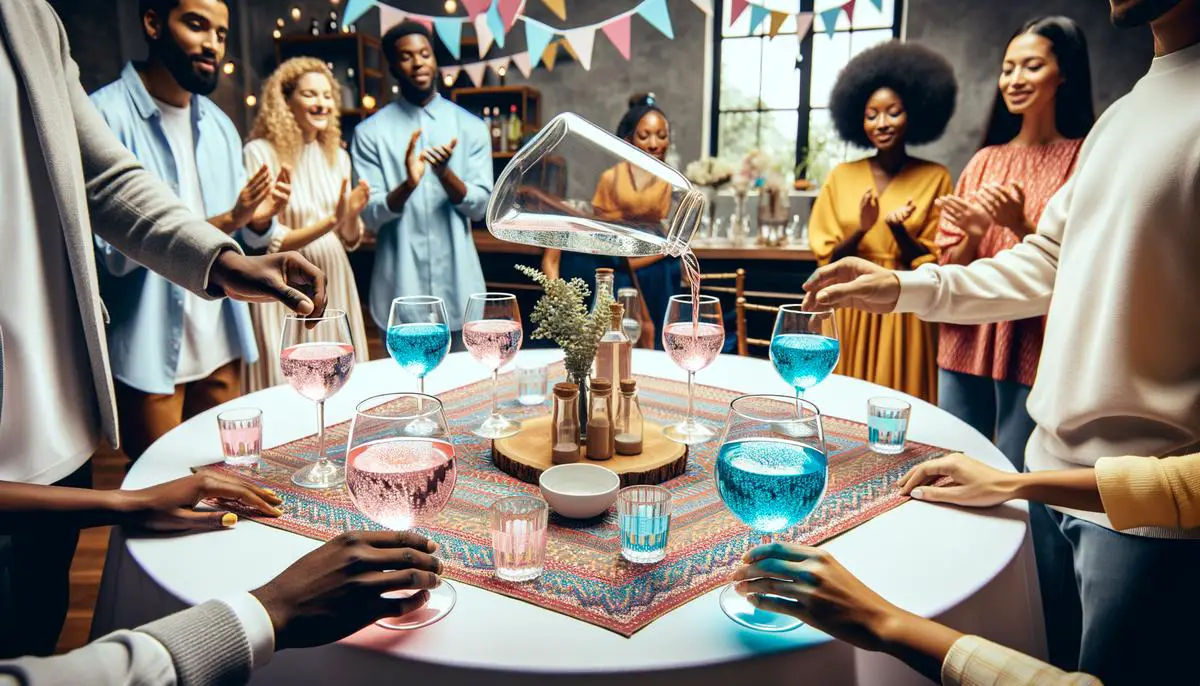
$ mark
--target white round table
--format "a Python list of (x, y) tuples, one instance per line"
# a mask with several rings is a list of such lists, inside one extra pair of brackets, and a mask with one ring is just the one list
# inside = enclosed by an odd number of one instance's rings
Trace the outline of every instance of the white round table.
[[(269, 666), (255, 673), (254, 683), (388, 683), (485, 684), (621, 683), (756, 684), (884, 684), (927, 683), (891, 657), (854, 650), (807, 626), (785, 634), (763, 634), (738, 627), (719, 610), (715, 590), (664, 616), (628, 639), (578, 620), (458, 582), (458, 605), (445, 620), (416, 632), (393, 632), (371, 627), (336, 645), (278, 653)], [(1038, 655), (1043, 654), (1040, 609), (1023, 504), (971, 511), (910, 501), (826, 543), (825, 547), (866, 584), (900, 607)], [(232, 530), (177, 537), (127, 539), (114, 534), (92, 634), (135, 625), (189, 605), (262, 585), (320, 542), (246, 520)], [(249, 395), (191, 419), (156, 442), (130, 470), (123, 487), (140, 488), (187, 475), (191, 467), (212, 462), (220, 452), (214, 414), (230, 407), (253, 406), (264, 408), (264, 445), (277, 445), (313, 433), (315, 408), (285, 385)], [(909, 434), (912, 440), (964, 451), (998, 468), (1012, 471), (1008, 461), (984, 437), (954, 417), (920, 400), (905, 396), (913, 405)], [(327, 402), (326, 418), (329, 425), (349, 419), (356, 403), (376, 393), (415, 390), (415, 382), (388, 359), (359, 365), (345, 388)], [(697, 382), (745, 392), (791, 394), (767, 361), (723, 355), (697, 376)], [(864, 422), (868, 396), (902, 394), (854, 379), (834, 375), (806, 395), (826, 414)], [(485, 372), (464, 353), (452, 354), (426, 381), (432, 394), (486, 378)], [(633, 363), (638, 372), (683, 380), (687, 377), (663, 353), (637, 350)], [(562, 357), (559, 351), (529, 350), (519, 357), (549, 361)]]

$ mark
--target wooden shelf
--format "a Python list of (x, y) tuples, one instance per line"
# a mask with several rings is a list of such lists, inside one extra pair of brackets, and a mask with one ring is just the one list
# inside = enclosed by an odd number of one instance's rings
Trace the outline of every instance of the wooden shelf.
[(378, 70), (370, 68), (365, 68), (362, 70), (364, 76), (370, 78), (381, 79), (385, 78), (385, 74)]
[(516, 155), (515, 151), (493, 151), (492, 154), (493, 159), (510, 159)]

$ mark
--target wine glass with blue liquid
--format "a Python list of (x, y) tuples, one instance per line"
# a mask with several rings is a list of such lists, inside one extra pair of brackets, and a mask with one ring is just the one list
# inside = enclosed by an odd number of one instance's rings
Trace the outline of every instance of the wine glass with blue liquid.
[[(445, 306), (441, 298), (430, 296), (409, 296), (396, 298), (392, 301), (385, 344), (390, 355), (404, 370), (418, 378), (418, 394), (425, 395), (425, 377), (443, 361), (451, 345), (451, 338)], [(427, 435), (438, 427), (423, 415), (418, 415), (406, 430), (415, 435)]]
[[(763, 537), (763, 543), (773, 534), (790, 529), (806, 519), (821, 502), (827, 486), (828, 462), (820, 410), (809, 401), (785, 396), (750, 395), (737, 398), (731, 404), (722, 445), (715, 462), (714, 477), (721, 500), (737, 518)], [(769, 632), (790, 631), (802, 623), (793, 617), (761, 610), (753, 605), (730, 584), (720, 594), (721, 609), (737, 623), (752, 629)]]
[(780, 306), (777, 316), (769, 350), (770, 359), (781, 378), (795, 389), (797, 399), (802, 398), (804, 392), (821, 382), (829, 376), (839, 361), (840, 347), (834, 312), (830, 310), (807, 312), (798, 303)]

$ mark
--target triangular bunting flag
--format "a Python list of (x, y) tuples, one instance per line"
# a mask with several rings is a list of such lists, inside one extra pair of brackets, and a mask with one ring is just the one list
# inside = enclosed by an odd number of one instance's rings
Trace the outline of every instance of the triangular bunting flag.
[(463, 69), (468, 75), (475, 87), (482, 87), (483, 81), (487, 66), (487, 62), (476, 62), (462, 65)]
[[(541, 56), (553, 38), (554, 34), (553, 30), (548, 26), (538, 21), (525, 17), (524, 22), (527, 48), (531, 55)], [(539, 58), (535, 58), (534, 65), (535, 67)]]
[(495, 0), (495, 4), (499, 6), (499, 12), (503, 20), (506, 33), (513, 27), (525, 4), (525, 0)]
[(769, 37), (773, 38), (777, 36), (783, 23), (785, 22), (789, 15), (782, 12), (771, 11), (770, 16), (770, 23), (768, 33)]
[(608, 38), (625, 59), (629, 61), (631, 54), (631, 15), (622, 15), (607, 23), (601, 26), (601, 29)]
[(702, 11), (706, 14), (711, 15), (713, 11), (712, 0), (692, 0), (693, 4)]
[(749, 31), (751, 35), (756, 31), (765, 19), (770, 15), (770, 11), (758, 5), (750, 5), (750, 26)]
[(511, 55), (512, 61), (525, 78), (529, 78), (532, 72), (533, 64), (529, 52), (522, 52)]
[(461, 41), (462, 21), (457, 17), (434, 18), (434, 24), (437, 34), (448, 50), (455, 59), (461, 59)]
[(379, 4), (378, 7), (380, 14), (380, 34), (383, 34), (396, 25), (404, 21), (407, 14), (388, 5)]
[(506, 30), (499, 9), (498, 3), (494, 3), (486, 13), (488, 27), (492, 33), (493, 39), (500, 48), (504, 48), (505, 44)]
[(355, 22), (372, 7), (376, 6), (375, 0), (348, 0), (342, 19), (342, 26), (345, 27)]
[(473, 21), (475, 28), (479, 49), (479, 54), (481, 58), (487, 53), (491, 46), (493, 41), (493, 36), (488, 24), (488, 18), (486, 14), (479, 14)]
[(439, 70), (446, 85), (453, 85), (457, 79), (462, 69), (461, 65), (451, 65), (453, 66), (444, 67)]
[(803, 12), (796, 15), (797, 26), (796, 31), (798, 40), (803, 41), (807, 35), (813, 23), (814, 16), (812, 12)]
[(565, 21), (567, 17), (565, 5), (565, 0), (542, 0), (542, 3), (561, 20)]
[(855, 5), (856, 0), (847, 0), (843, 5), (843, 9), (846, 13), (848, 20), (853, 21), (853, 16)]
[(731, 25), (735, 23), (748, 6), (748, 0), (731, 0), (731, 8), (729, 24)]
[(472, 21), (479, 15), (484, 13), (491, 4), (492, 0), (462, 0), (463, 4), (467, 11), (467, 15)]
[(882, 6), (883, 0), (871, 0), (871, 2), (875, 7), (878, 11), (882, 12)]
[(590, 70), (595, 36), (595, 28), (587, 26), (568, 31), (563, 34), (577, 56), (578, 60), (585, 70)]
[(501, 71), (503, 68), (506, 72), (511, 58), (508, 55), (503, 57), (490, 60), (487, 61), (487, 66), (499, 75), (503, 75)]
[(550, 43), (543, 51), (541, 55), (541, 61), (546, 67), (548, 71), (553, 71), (557, 59), (558, 51), (558, 43)]
[(820, 15), (823, 25), (823, 30), (829, 38), (832, 38), (836, 29), (836, 24), (842, 10), (842, 7), (835, 7), (830, 9), (822, 11)]
[(572, 59), (578, 62), (579, 61), (579, 57), (570, 43), (564, 40), (559, 40), (555, 42), (560, 45), (570, 55)]
[(674, 35), (667, 5), (665, 0), (644, 0), (641, 4), (637, 6), (637, 12), (652, 25), (665, 35), (670, 39), (674, 39)]

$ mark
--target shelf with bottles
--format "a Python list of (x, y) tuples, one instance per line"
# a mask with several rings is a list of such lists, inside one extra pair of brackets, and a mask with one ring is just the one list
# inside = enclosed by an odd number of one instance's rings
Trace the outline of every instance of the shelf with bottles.
[(312, 33), (312, 29), (302, 34), (281, 36), (275, 40), (277, 64), (294, 57), (305, 56), (318, 58), (326, 62), (333, 73), (340, 89), (343, 138), (348, 141), (356, 124), (372, 114), (381, 106), (391, 101), (393, 91), (378, 38), (354, 32), (343, 32), (338, 28), (325, 25), (325, 32)]
[(484, 120), (488, 125), (492, 140), (493, 158), (507, 162), (526, 140), (540, 129), (540, 90), (527, 86), (488, 86), (475, 88), (458, 88), (451, 91), (450, 96), (455, 103)]

